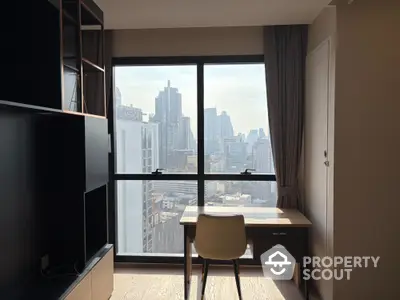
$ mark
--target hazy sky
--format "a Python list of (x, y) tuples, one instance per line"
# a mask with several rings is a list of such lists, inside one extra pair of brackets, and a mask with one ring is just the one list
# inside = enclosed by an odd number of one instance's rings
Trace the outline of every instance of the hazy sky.
[[(218, 113), (224, 110), (230, 115), (235, 134), (242, 133), (248, 134), (251, 129), (263, 128), (268, 135), (268, 124), (266, 94), (265, 71), (263, 64), (248, 64), (244, 65), (204, 65), (204, 101), (205, 108), (216, 107)], [(120, 89), (123, 104), (140, 108), (146, 113), (155, 113), (155, 99), (158, 95), (167, 85), (169, 79), (172, 87), (177, 88), (182, 95), (182, 106), (183, 114), (191, 118), (191, 126), (193, 133), (197, 139), (197, 92), (196, 65), (188, 65), (184, 66), (149, 66), (115, 67), (115, 85)]]

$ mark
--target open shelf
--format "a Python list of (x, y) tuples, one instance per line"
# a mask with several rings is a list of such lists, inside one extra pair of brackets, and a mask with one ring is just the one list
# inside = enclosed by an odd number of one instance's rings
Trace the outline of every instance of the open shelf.
[(75, 17), (66, 10), (63, 10), (63, 17), (70, 22), (75, 24), (78, 25), (78, 22), (76, 17)]
[(62, 109), (77, 112), (82, 112), (81, 99), (81, 86), (80, 81), (81, 77), (80, 64), (81, 66), (80, 57), (80, 28), (78, 20), (78, 2), (74, 2), (62, 1), (62, 44), (63, 74), (62, 79), (63, 81)]
[(93, 72), (104, 72), (104, 69), (87, 59), (86, 58), (82, 58), (83, 65), (84, 69), (84, 71)]
[(77, 67), (71, 65), (64, 61), (64, 68), (66, 68), (77, 73), (81, 72), (76, 68)]
[(64, 17), (77, 24), (79, 24), (78, 9), (78, 5), (79, 1), (77, 0), (72, 0), (74, 1), (68, 0), (62, 0), (62, 12)]
[(0, 109), (12, 112), (12, 111), (16, 112), (20, 111), (21, 112), (37, 113), (41, 114), (46, 113), (60, 113), (64, 112), (62, 110), (45, 107), (38, 106), (21, 103), (17, 102), (5, 101), (0, 100)]
[(95, 114), (85, 113), (76, 112), (67, 110), (55, 109), (44, 107), (32, 105), (16, 102), (4, 101), (0, 100), (0, 109), (5, 111), (14, 112), (23, 112), (37, 114), (69, 114), (83, 116), (87, 116), (96, 118), (105, 119), (105, 116)]
[(82, 53), (82, 57), (91, 62), (95, 65), (101, 67), (99, 68), (104, 68), (103, 47), (103, 30), (102, 25), (82, 25), (81, 28)]
[(81, 4), (81, 24), (84, 25), (102, 25), (103, 23), (103, 13), (99, 7), (92, 1), (84, 0), (80, 0)]
[(104, 73), (96, 71), (94, 72), (85, 72), (83, 80), (83, 112), (85, 113), (98, 115), (105, 116), (105, 101), (104, 78)]
[(81, 112), (81, 107), (80, 84), (80, 73), (71, 68), (65, 67), (63, 74), (64, 84), (63, 107), (64, 110), (72, 111), (77, 112)]

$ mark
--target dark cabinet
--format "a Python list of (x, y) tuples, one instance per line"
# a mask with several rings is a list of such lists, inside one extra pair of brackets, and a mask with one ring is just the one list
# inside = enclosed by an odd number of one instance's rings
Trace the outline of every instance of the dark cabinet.
[(109, 179), (108, 176), (108, 153), (109, 145), (107, 121), (106, 119), (87, 116), (85, 118), (85, 169), (85, 191), (89, 192), (107, 183)]
[(82, 269), (94, 253), (107, 242), (107, 199), (108, 171), (108, 144), (107, 119), (90, 116), (82, 116), (70, 114), (49, 114), (38, 118), (36, 131), (37, 149), (35, 150), (38, 174), (37, 178), (38, 196), (43, 200), (46, 211), (46, 221), (49, 232), (49, 259), (52, 264), (57, 265), (63, 263), (75, 264), (77, 268)]
[(0, 137), (0, 216), (0, 222), (6, 230), (3, 248), (0, 253), (5, 263), (0, 278), (0, 299), (57, 299), (70, 288), (79, 273), (85, 273), (108, 240), (108, 131), (105, 100), (103, 49), (103, 13), (93, 0), (49, 0), (45, 1), (26, 1), (13, 11), (18, 11), (18, 25), (12, 30), (6, 30), (6, 40), (11, 41), (0, 48), (5, 59), (1, 69), (6, 76), (0, 85)]
[(275, 228), (265, 229), (260, 230), (256, 229), (252, 229), (252, 235), (259, 236), (259, 240), (264, 242), (260, 242), (255, 245), (253, 250), (254, 252), (254, 257), (259, 258), (261, 254), (268, 250), (274, 246), (279, 244), (285, 247), (298, 262), (302, 261), (302, 258), (307, 255), (307, 244), (302, 242), (307, 240), (308, 232), (308, 228), (284, 228), (279, 227)]

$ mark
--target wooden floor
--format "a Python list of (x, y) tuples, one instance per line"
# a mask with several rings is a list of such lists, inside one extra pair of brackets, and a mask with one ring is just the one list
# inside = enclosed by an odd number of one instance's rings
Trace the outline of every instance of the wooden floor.
[[(111, 300), (176, 300), (183, 299), (183, 270), (179, 268), (122, 267), (115, 270), (114, 279), (114, 290)], [(241, 283), (243, 300), (304, 300), (292, 281), (274, 281), (263, 278), (261, 269), (241, 267)], [(232, 267), (210, 267), (207, 283), (205, 297), (206, 300), (238, 300), (234, 275)], [(199, 268), (195, 268), (193, 272), (190, 296), (190, 300), (200, 300), (200, 283), (201, 272)]]

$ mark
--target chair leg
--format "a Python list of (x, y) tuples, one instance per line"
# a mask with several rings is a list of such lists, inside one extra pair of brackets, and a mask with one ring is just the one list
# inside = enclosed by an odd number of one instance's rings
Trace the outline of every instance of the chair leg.
[(205, 291), (207, 276), (208, 274), (208, 270), (209, 264), (208, 260), (204, 259), (204, 260), (202, 268), (202, 288), (201, 297), (203, 300)]
[(242, 300), (241, 288), (240, 285), (239, 268), (239, 260), (237, 259), (235, 260), (233, 260), (234, 268), (235, 277), (236, 283), (239, 299), (240, 300)]

